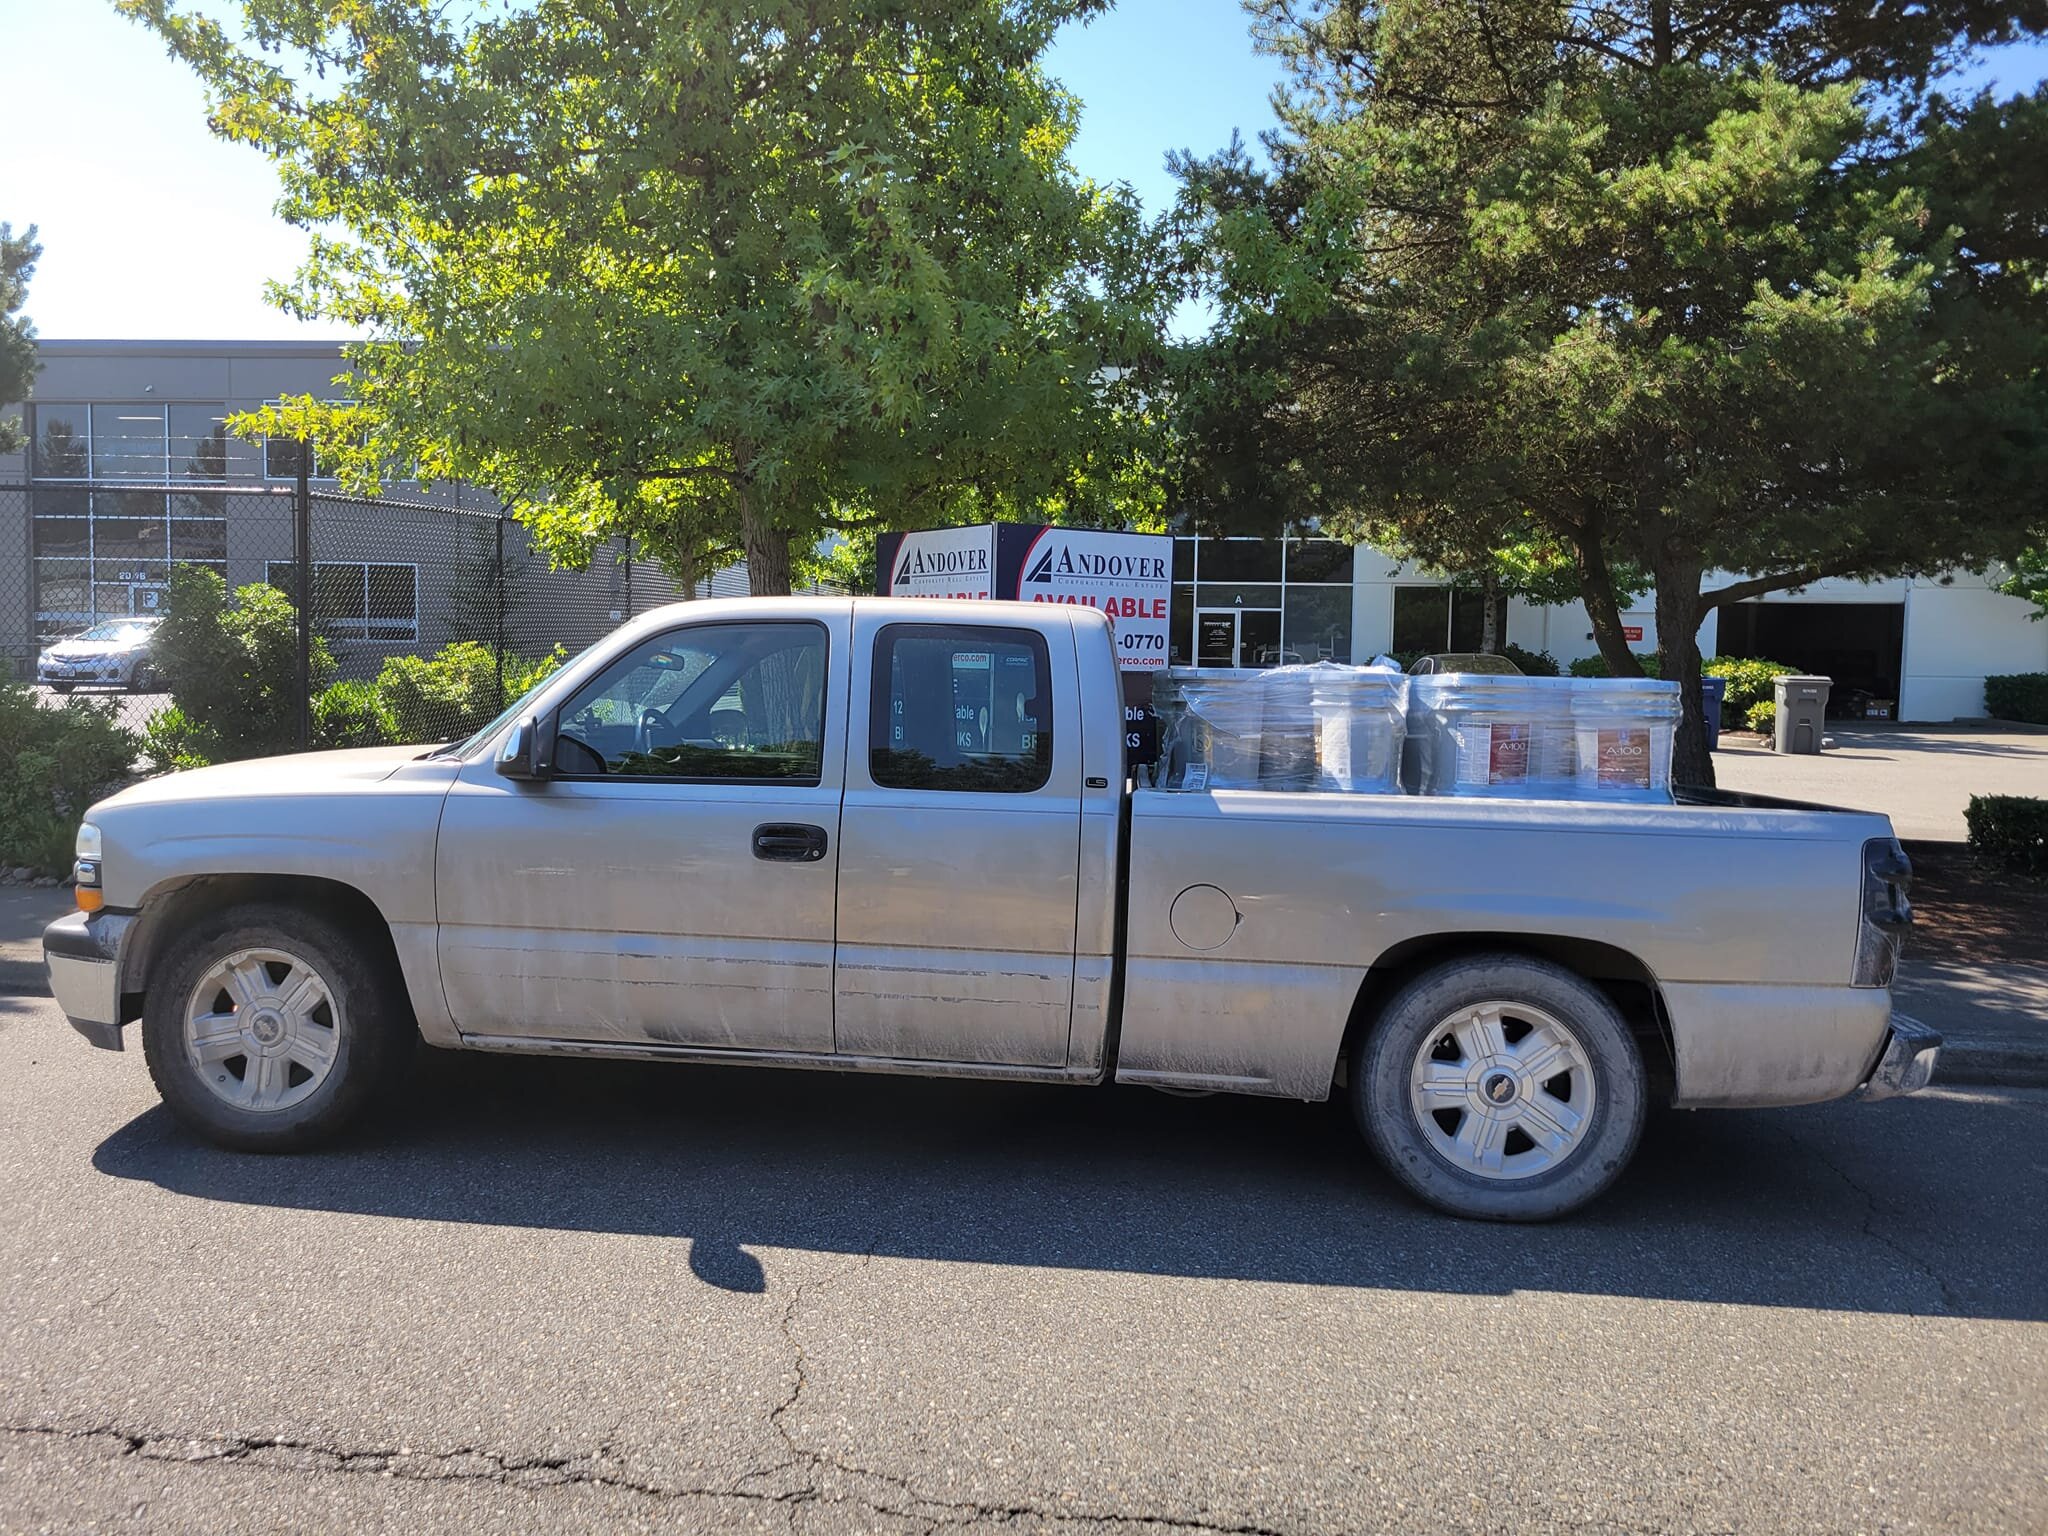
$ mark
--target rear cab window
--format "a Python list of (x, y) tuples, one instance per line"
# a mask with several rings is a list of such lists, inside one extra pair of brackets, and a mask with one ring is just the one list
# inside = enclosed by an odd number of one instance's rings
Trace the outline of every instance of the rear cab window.
[(890, 624), (879, 630), (873, 649), (868, 777), (880, 788), (932, 791), (1030, 793), (1049, 783), (1053, 758), (1051, 672), (1045, 638), (1033, 629), (943, 624)]

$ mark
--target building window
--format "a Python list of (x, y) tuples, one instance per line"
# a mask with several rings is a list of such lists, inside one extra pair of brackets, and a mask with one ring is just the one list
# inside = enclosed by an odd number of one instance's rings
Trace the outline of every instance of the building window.
[[(1482, 593), (1440, 586), (1402, 585), (1394, 588), (1393, 650), (1398, 654), (1476, 653), (1480, 648), (1484, 625), (1484, 601)], [(1503, 644), (1507, 638), (1504, 632), (1497, 637)]]
[(89, 407), (84, 405), (46, 404), (38, 402), (35, 407), (38, 429), (34, 461), (34, 473), (37, 479), (84, 480), (90, 476), (90, 434)]
[[(313, 621), (335, 638), (354, 640), (412, 640), (418, 637), (418, 567), (407, 564), (320, 561), (314, 565)], [(272, 561), (266, 566), (266, 581), (297, 601), (297, 567), (293, 561)]]
[(1259, 667), (1326, 660), (1349, 661), (1352, 651), (1351, 630), (1353, 547), (1338, 540), (1291, 534), (1284, 539), (1176, 537), (1174, 547), (1174, 584), (1169, 639), (1170, 665)]
[(167, 408), (169, 462), (172, 480), (225, 480), (229, 471), (229, 440), (224, 407), (209, 405), (172, 405)]
[(163, 406), (143, 404), (95, 404), (91, 409), (91, 476), (97, 480), (134, 480), (161, 483), (168, 477), (167, 445), (165, 412)]

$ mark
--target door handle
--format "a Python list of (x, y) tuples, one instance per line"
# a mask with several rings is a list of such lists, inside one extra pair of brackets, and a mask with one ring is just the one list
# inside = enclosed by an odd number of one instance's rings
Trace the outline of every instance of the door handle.
[(828, 847), (827, 833), (824, 828), (807, 824), (768, 823), (757, 826), (752, 833), (752, 851), (757, 859), (782, 862), (815, 862), (824, 858)]

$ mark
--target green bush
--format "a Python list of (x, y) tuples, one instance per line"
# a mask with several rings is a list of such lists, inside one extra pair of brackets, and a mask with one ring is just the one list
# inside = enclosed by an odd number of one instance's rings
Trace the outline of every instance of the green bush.
[(1764, 736), (1773, 736), (1775, 731), (1775, 703), (1773, 699), (1756, 700), (1743, 712), (1742, 721), (1745, 729)]
[(1965, 810), (1969, 847), (2014, 872), (2038, 875), (2048, 874), (2048, 799), (2016, 796), (1972, 796)]
[(367, 681), (340, 681), (332, 684), (315, 699), (312, 709), (313, 740), (316, 748), (335, 749), (375, 746), (398, 741), (397, 720), (375, 684)]
[(41, 875), (61, 875), (71, 868), (77, 825), (92, 804), (122, 785), (131, 774), (139, 743), (135, 734), (119, 726), (115, 706), (78, 699), (53, 709), (41, 706), (28, 686), (0, 683), (0, 865), (29, 868)]
[[(298, 747), (299, 677), (297, 663), (297, 610), (285, 594), (274, 587), (257, 583), (238, 589), (230, 606), (225, 581), (215, 572), (181, 565), (171, 575), (168, 614), (155, 639), (152, 655), (182, 717), (183, 744), (189, 757), (222, 761), (287, 752)], [(323, 640), (314, 639), (310, 660), (311, 686), (316, 696), (333, 676), (334, 663)]]
[(500, 659), (491, 647), (472, 641), (455, 641), (432, 657), (396, 656), (387, 659), (374, 685), (393, 721), (394, 740), (408, 742), (458, 741), (474, 733), (539, 680), (560, 665), (565, 654), (559, 649), (535, 661), (504, 655), (502, 691), (499, 677)]
[(1984, 687), (1986, 711), (1991, 718), (2027, 723), (2048, 724), (2048, 673), (2025, 673), (1986, 677)]
[[(1596, 653), (1592, 656), (1581, 658), (1572, 662), (1569, 667), (1570, 676), (1586, 678), (1598, 678), (1611, 676), (1610, 669), (1604, 657)], [(1635, 656), (1645, 676), (1655, 678), (1660, 676), (1661, 661), (1657, 652), (1635, 652)]]
[(208, 766), (212, 759), (209, 755), (211, 744), (206, 734), (177, 705), (173, 704), (159, 710), (146, 721), (142, 737), (143, 754), (156, 771), (172, 771)]
[(1774, 679), (1779, 676), (1796, 673), (1799, 669), (1777, 662), (1753, 659), (1716, 656), (1706, 660), (1702, 667), (1703, 675), (1720, 677), (1726, 680), (1723, 708), (1723, 723), (1728, 726), (1737, 721), (1749, 723), (1755, 703), (1775, 703)]
[(1552, 677), (1560, 675), (1560, 665), (1548, 652), (1530, 650), (1510, 642), (1501, 646), (1501, 654), (1516, 665), (1525, 675)]

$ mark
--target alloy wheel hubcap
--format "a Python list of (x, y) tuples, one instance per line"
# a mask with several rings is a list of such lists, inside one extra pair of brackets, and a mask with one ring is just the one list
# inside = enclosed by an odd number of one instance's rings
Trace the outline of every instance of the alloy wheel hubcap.
[(269, 1112), (290, 1108), (314, 1093), (332, 1072), (344, 1019), (330, 987), (306, 961), (283, 951), (261, 948), (233, 952), (215, 963), (196, 984), (185, 1008), (183, 1036), (187, 1057), (208, 1090), (228, 1104), (246, 1111)]
[(1444, 1017), (1422, 1042), (1411, 1067), (1410, 1102), (1415, 1122), (1434, 1151), (1458, 1170), (1492, 1180), (1521, 1180), (1552, 1169), (1571, 1155), (1583, 1141), (1593, 1116), (1596, 1090), (1589, 1055), (1570, 1027), (1547, 1011), (1521, 1003), (1498, 1001), (1475, 1004)]

